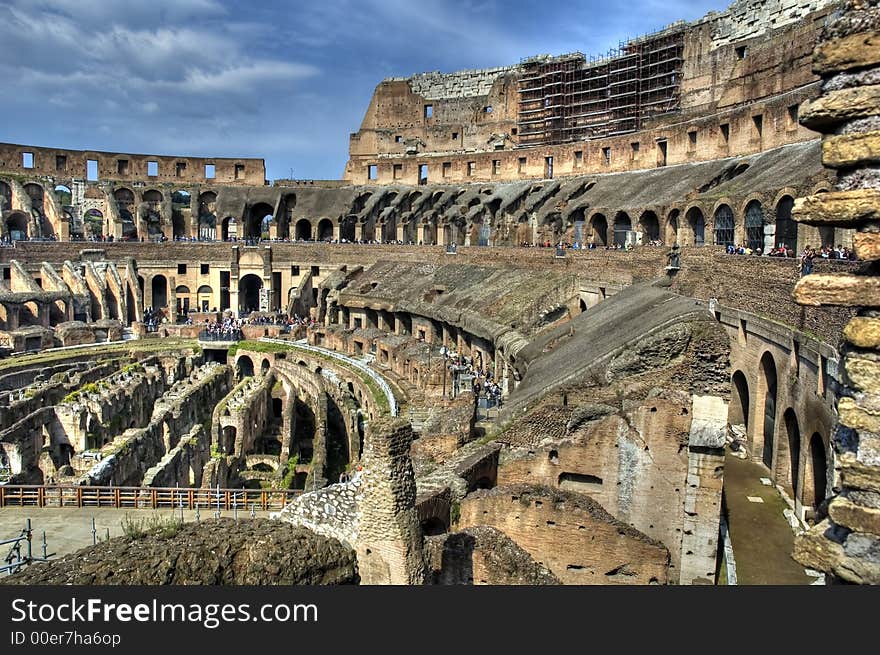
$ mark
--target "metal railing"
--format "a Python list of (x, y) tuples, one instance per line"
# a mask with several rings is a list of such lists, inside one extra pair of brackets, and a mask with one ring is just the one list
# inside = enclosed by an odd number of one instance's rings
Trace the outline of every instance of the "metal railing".
[(298, 490), (180, 488), (77, 486), (0, 485), (0, 507), (76, 508), (179, 509), (194, 510), (198, 508), (229, 510), (233, 509), (265, 511), (282, 509), (302, 492)]
[(11, 575), (19, 571), (22, 567), (27, 566), (34, 562), (46, 562), (53, 554), (47, 553), (47, 543), (45, 530), (42, 534), (42, 556), (38, 557), (33, 554), (33, 533), (31, 519), (27, 518), (25, 527), (17, 537), (0, 541), (0, 547), (10, 545), (9, 550), (0, 566), (0, 572), (7, 572)]

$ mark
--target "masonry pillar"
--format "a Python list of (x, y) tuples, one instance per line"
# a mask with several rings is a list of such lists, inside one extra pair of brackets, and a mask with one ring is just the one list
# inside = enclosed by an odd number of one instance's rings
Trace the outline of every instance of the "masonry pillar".
[(148, 276), (144, 275), (144, 287), (143, 291), (144, 301), (144, 307), (153, 307), (152, 286), (153, 275)]
[(232, 247), (232, 260), (230, 266), (229, 294), (230, 298), (229, 300), (230, 304), (229, 309), (235, 313), (235, 316), (238, 316), (239, 306), (239, 301), (238, 297), (240, 268), (239, 265), (240, 247), (236, 245)]
[(10, 331), (18, 329), (20, 324), (20, 317), (19, 313), (20, 309), (20, 305), (16, 304), (11, 304), (6, 306), (7, 308), (7, 325), (6, 329)]
[(438, 223), (437, 230), (437, 244), (440, 246), (446, 246), (446, 226)]
[(358, 221), (355, 225), (355, 241), (359, 241), (363, 240), (364, 228), (364, 224)]
[(361, 584), (374, 585), (411, 585), (424, 584), (426, 575), (422, 552), (423, 536), (415, 507), (416, 483), (409, 452), (413, 436), (412, 429), (407, 419), (379, 419), (371, 423), (365, 443), (363, 458), (363, 483), (358, 504), (361, 512), (356, 550)]
[(396, 226), (396, 240), (401, 241), (405, 241), (405, 225), (399, 222)]
[(724, 400), (716, 396), (692, 396), (692, 419), (688, 442), (688, 468), (687, 481), (684, 497), (684, 519), (682, 530), (679, 583), (684, 585), (697, 584), (714, 584), (718, 544), (724, 465), (724, 449), (728, 418), (728, 408)]
[(176, 324), (178, 315), (177, 306), (176, 277), (172, 276), (168, 276), (168, 297), (169, 321), (172, 325)]

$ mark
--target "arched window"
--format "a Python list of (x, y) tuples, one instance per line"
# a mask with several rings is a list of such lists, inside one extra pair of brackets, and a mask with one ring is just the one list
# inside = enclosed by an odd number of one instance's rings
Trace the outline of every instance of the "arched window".
[(764, 242), (764, 214), (760, 202), (753, 200), (747, 205), (745, 218), (746, 238), (746, 243), (747, 247), (753, 250), (763, 250)]
[(794, 200), (791, 196), (785, 196), (778, 203), (776, 213), (775, 246), (796, 250), (797, 246), (798, 225), (792, 218), (792, 211)]
[(734, 218), (731, 208), (726, 204), (720, 206), (716, 211), (714, 219), (715, 225), (714, 231), (715, 235), (715, 245), (726, 246), (734, 244)]

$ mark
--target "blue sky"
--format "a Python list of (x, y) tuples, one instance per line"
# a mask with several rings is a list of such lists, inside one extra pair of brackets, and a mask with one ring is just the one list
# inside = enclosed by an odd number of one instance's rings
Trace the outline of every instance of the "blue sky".
[(225, 0), (0, 0), (0, 78), (3, 82), (3, 99), (0, 103), (0, 141), (58, 147), (156, 154), (266, 158), (268, 178), (339, 179), (346, 161), (349, 133), (357, 130), (375, 86), (385, 77), (513, 64), (533, 54), (570, 52), (601, 53), (628, 37), (658, 29), (678, 19), (693, 20), (712, 10), (724, 10), (729, 0), (631, 0), (627, 3), (605, 1), (379, 0), (267, 1)]

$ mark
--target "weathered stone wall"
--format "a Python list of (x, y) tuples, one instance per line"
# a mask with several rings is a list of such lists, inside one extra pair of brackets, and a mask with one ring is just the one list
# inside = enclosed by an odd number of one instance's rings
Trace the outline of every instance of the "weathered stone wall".
[[(206, 158), (116, 153), (49, 148), (26, 145), (2, 143), (0, 147), (0, 171), (16, 174), (27, 180), (39, 176), (51, 176), (63, 184), (73, 179), (85, 180), (87, 176), (86, 160), (97, 160), (99, 180), (131, 182), (137, 180), (149, 180), (156, 185), (177, 185), (195, 182), (207, 185), (218, 184), (239, 184), (262, 185), (265, 180), (265, 165), (263, 159)], [(33, 167), (24, 168), (23, 153), (33, 154)], [(205, 173), (205, 164), (215, 165), (215, 178), (208, 179)], [(148, 162), (157, 162), (158, 174), (151, 177), (148, 172)], [(235, 165), (244, 166), (237, 175)]]
[(210, 440), (201, 425), (196, 425), (154, 466), (145, 472), (141, 485), (147, 487), (163, 487), (167, 488), (179, 486), (200, 487), (203, 481), (203, 470), (210, 458)]
[[(649, 168), (662, 165), (750, 154), (781, 145), (815, 138), (815, 134), (797, 123), (798, 106), (817, 91), (816, 78), (810, 70), (809, 56), (820, 24), (835, 3), (825, 0), (800, 3), (789, 0), (750, 0), (737, 2), (724, 12), (712, 12), (688, 25), (673, 24), (667, 32), (683, 32), (683, 61), (678, 72), (681, 87), (667, 114), (654, 118), (646, 111), (644, 130), (623, 136), (524, 149), (516, 145), (528, 142), (526, 119), (535, 117), (519, 114), (518, 80), (526, 87), (538, 86), (525, 65), (448, 74), (432, 73), (385, 80), (375, 90), (360, 130), (350, 137), (350, 158), (343, 177), (354, 183), (367, 183), (372, 165), (376, 167), (374, 181), (386, 184), (417, 184), (426, 164), (428, 180), (461, 182), (533, 178)], [(547, 158), (552, 158), (552, 174), (548, 171)], [(754, 115), (763, 120), (757, 128)]]
[[(830, 444), (835, 422), (835, 407), (844, 373), (839, 367), (838, 336), (831, 337), (827, 326), (828, 342), (817, 340), (817, 335), (787, 327), (777, 322), (715, 304), (714, 309), (730, 340), (731, 400), (731, 423), (739, 443), (747, 449), (753, 461), (762, 462), (770, 469), (769, 477), (784, 488), (794, 501), (796, 513), (803, 519), (812, 519), (816, 508), (825, 498), (815, 498), (814, 479), (821, 479), (826, 489), (834, 486), (834, 457)], [(775, 378), (775, 410), (768, 430), (765, 422), (768, 379)], [(811, 453), (811, 442), (816, 447), (820, 444), (825, 455), (823, 468), (818, 469)]]
[(540, 564), (544, 564), (563, 584), (667, 584), (669, 553), (663, 545), (613, 517), (596, 502), (587, 496), (531, 485), (516, 485), (478, 491), (469, 495), (461, 504), (461, 527), (488, 526), (498, 529), (527, 551)]
[(531, 555), (503, 533), (493, 527), (479, 526), (448, 535), (426, 537), (425, 551), (431, 573), (431, 583), (445, 585), (536, 585), (559, 584), (559, 579), (544, 566), (535, 561)]

